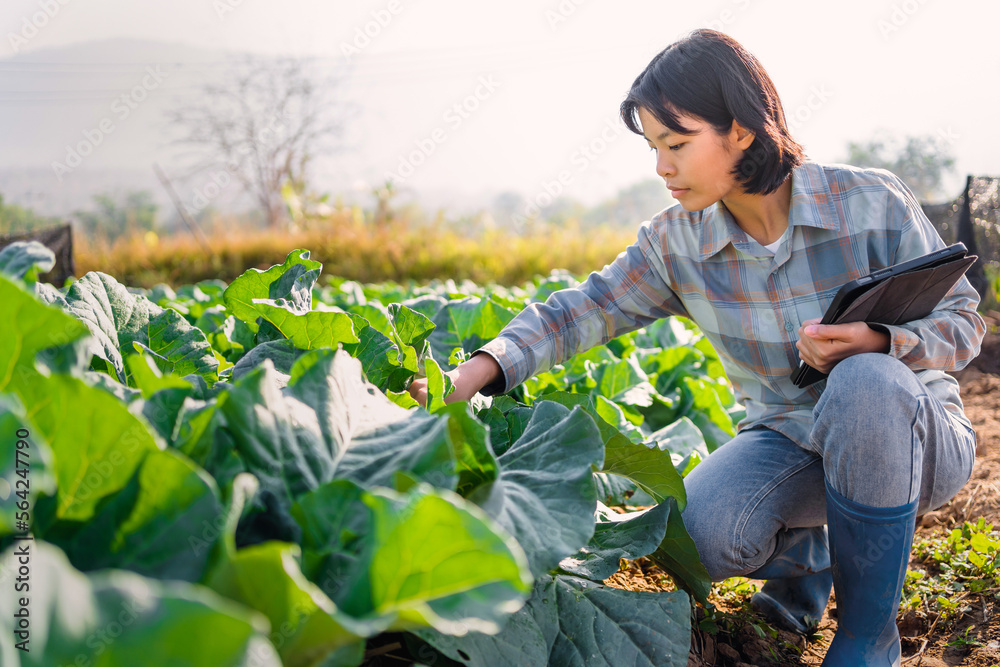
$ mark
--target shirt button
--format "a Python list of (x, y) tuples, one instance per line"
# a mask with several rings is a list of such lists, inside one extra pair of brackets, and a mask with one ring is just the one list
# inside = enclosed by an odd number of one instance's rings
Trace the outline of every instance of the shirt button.
[(787, 322), (786, 321), (785, 326), (786, 331), (791, 331), (795, 329), (795, 325), (791, 322)]

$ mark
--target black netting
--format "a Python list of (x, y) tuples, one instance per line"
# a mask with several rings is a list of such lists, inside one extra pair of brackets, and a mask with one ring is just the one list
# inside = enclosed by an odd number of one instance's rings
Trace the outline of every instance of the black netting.
[(925, 214), (936, 227), (946, 243), (963, 242), (970, 249), (970, 253), (978, 255), (980, 259), (970, 270), (968, 276), (980, 295), (984, 295), (988, 288), (984, 265), (989, 264), (996, 268), (1000, 263), (1000, 177), (971, 177), (967, 179), (966, 190), (953, 201), (941, 204), (921, 204)]

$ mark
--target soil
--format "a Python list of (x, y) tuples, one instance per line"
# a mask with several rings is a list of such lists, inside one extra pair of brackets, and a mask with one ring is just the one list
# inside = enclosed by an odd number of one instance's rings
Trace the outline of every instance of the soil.
[[(988, 523), (1000, 524), (1000, 338), (998, 318), (989, 318), (990, 330), (979, 357), (965, 370), (955, 374), (960, 383), (966, 411), (977, 432), (977, 459), (971, 479), (957, 496), (942, 508), (918, 518), (917, 537), (931, 537), (946, 534), (966, 521), (984, 517)], [(726, 619), (714, 635), (694, 628), (688, 667), (744, 667), (751, 665), (782, 667), (820, 665), (837, 627), (835, 598), (828, 606), (817, 635), (808, 640), (800, 635), (781, 631), (772, 637), (749, 607), (749, 590), (711, 600)], [(997, 667), (1000, 663), (1000, 598), (976, 597), (963, 617), (946, 625), (935, 623), (936, 615), (911, 612), (898, 619), (903, 651), (902, 664), (911, 667)], [(663, 571), (646, 559), (637, 559), (607, 581), (608, 585), (629, 590), (663, 591), (672, 587)], [(913, 559), (910, 568), (927, 566)], [(749, 582), (758, 588), (764, 582)]]

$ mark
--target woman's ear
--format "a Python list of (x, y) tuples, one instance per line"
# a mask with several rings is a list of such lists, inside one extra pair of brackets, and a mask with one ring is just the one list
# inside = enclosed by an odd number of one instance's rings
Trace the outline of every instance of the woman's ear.
[(754, 133), (740, 124), (735, 120), (733, 120), (729, 136), (731, 144), (742, 150), (746, 150), (753, 142), (755, 138)]

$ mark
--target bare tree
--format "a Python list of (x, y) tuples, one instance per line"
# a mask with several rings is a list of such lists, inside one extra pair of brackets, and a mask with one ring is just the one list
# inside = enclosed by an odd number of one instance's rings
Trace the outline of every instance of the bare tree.
[(227, 71), (223, 79), (204, 84), (197, 101), (176, 106), (167, 113), (167, 121), (178, 135), (175, 142), (194, 153), (194, 164), (188, 175), (222, 167), (260, 207), (270, 227), (277, 228), (287, 224), (288, 217), (282, 195), (282, 187), (290, 187), (295, 194), (302, 195), (306, 189), (310, 164), (317, 155), (334, 150), (342, 134), (344, 110), (332, 101), (332, 94), (341, 81), (337, 76), (323, 78), (316, 75), (305, 60), (256, 57), (235, 65)]

